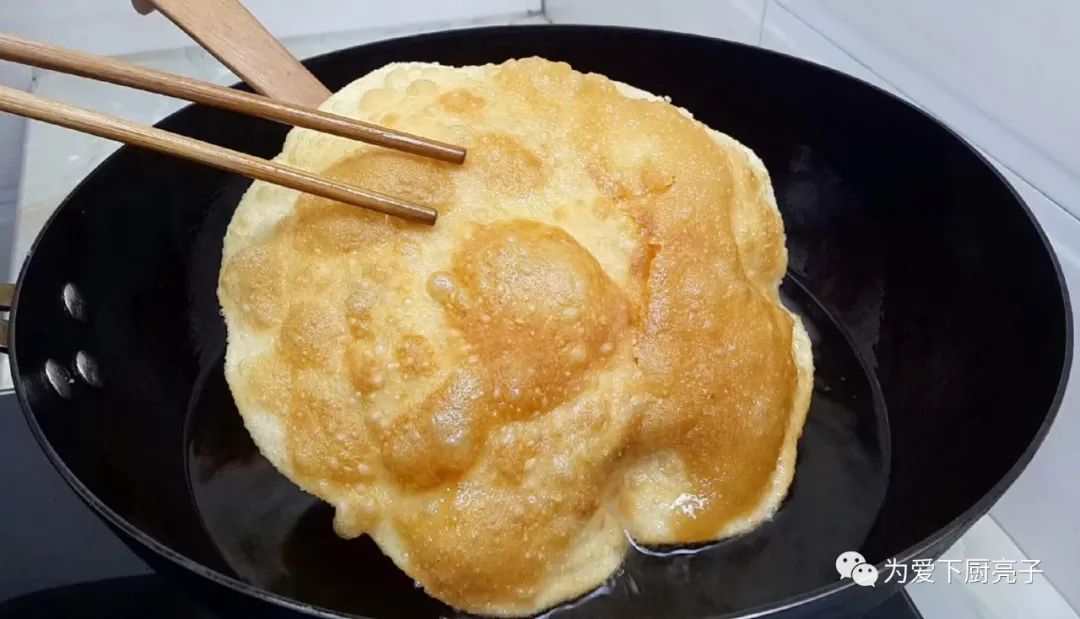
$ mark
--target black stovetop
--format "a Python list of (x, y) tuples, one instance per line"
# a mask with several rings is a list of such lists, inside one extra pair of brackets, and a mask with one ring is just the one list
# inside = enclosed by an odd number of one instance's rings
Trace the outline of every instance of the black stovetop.
[[(0, 395), (0, 496), (5, 500), (0, 510), (0, 618), (97, 619), (182, 619), (224, 619), (197, 606), (180, 590), (145, 566), (71, 491), (47, 461), (27, 427), (14, 395)], [(866, 619), (917, 619), (921, 617), (905, 594), (894, 596)]]

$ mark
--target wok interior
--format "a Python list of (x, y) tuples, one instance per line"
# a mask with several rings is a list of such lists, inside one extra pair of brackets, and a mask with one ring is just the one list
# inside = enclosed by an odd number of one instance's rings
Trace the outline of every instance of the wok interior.
[[(445, 33), (401, 45), (388, 42), (332, 54), (309, 64), (332, 90), (389, 61), (434, 60), (450, 64), (475, 64), (537, 54), (662, 94), (757, 151), (770, 171), (787, 230), (791, 273), (834, 319), (881, 388), (891, 436), (891, 472), (882, 507), (860, 551), (873, 563), (898, 554), (957, 518), (1003, 479), (1036, 437), (1052, 405), (1066, 359), (1066, 306), (1055, 267), (1039, 233), (1007, 185), (952, 134), (912, 109), (862, 83), (766, 52), (697, 37), (588, 28), (544, 28)], [(232, 573), (207, 535), (190, 495), (184, 454), (189, 403), (197, 382), (218, 359), (225, 339), (215, 293), (221, 236), (232, 210), (240, 194), (247, 183), (216, 171), (125, 148), (73, 193), (38, 246), (23, 279), (15, 322), (15, 353), (20, 384), (45, 437), (82, 484), (119, 516), (175, 551), (224, 574)], [(203, 108), (187, 108), (162, 123), (165, 128), (263, 157), (279, 151), (286, 129), (272, 123)], [(97, 359), (106, 385), (99, 390), (76, 384), (69, 400), (49, 390), (42, 371), (47, 358), (67, 365), (81, 349)], [(84, 324), (66, 314), (60, 291), (71, 281), (85, 297), (88, 319)]]

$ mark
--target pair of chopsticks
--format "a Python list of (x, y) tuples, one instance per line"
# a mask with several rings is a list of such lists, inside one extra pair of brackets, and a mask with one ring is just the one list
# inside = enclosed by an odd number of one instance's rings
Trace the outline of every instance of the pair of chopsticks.
[[(466, 151), (459, 147), (281, 101), (74, 50), (0, 34), (0, 59), (12, 61), (161, 94), (436, 159), (456, 163), (464, 161)], [(0, 110), (190, 160), (220, 169), (342, 202), (431, 225), (438, 216), (434, 209), (390, 196), (328, 180), (309, 172), (141, 124), (87, 110), (0, 85)]]

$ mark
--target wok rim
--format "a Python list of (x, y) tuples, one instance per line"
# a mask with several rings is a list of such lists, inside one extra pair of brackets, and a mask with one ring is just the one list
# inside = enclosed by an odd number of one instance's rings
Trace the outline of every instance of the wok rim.
[[(1044, 230), (1019, 192), (979, 150), (945, 123), (917, 106), (872, 83), (816, 62), (754, 45), (702, 35), (655, 29), (605, 25), (559, 24), (555, 25), (508, 25), (465, 28), (399, 36), (340, 49), (304, 59), (306, 63), (362, 49), (402, 45), (412, 41), (445, 38), (467, 38), (494, 32), (507, 33), (543, 29), (556, 36), (561, 32), (603, 32), (628, 36), (664, 36), (729, 46), (801, 66), (804, 70), (819, 71), (862, 84), (881, 95), (901, 104), (944, 131), (960, 144), (1002, 183), (1035, 231), (1054, 270), (1062, 302), (1065, 335), (1061, 374), (1045, 417), (1031, 441), (1002, 477), (981, 497), (949, 522), (893, 557), (904, 563), (929, 553), (935, 545), (960, 535), (991, 508), (1026, 468), (1043, 442), (1060, 409), (1067, 386), (1073, 359), (1074, 323), (1068, 287), (1059, 259)], [(49, 461), (68, 485), (101, 519), (165, 561), (232, 591), (287, 609), (323, 619), (341, 619), (358, 616), (302, 602), (224, 574), (186, 556), (139, 529), (99, 499), (70, 469), (45, 435), (28, 400), (18, 359), (18, 311), (22, 287), (39, 245), (52, 229), (55, 221), (84, 186), (130, 146), (121, 146), (93, 169), (65, 196), (40, 229), (23, 262), (17, 279), (9, 317), (9, 359), (15, 394), (31, 432)], [(745, 619), (768, 617), (803, 605), (851, 591), (856, 586), (849, 578), (798, 594), (746, 609), (733, 616)], [(186, 111), (195, 104), (188, 104), (156, 122), (155, 127)]]

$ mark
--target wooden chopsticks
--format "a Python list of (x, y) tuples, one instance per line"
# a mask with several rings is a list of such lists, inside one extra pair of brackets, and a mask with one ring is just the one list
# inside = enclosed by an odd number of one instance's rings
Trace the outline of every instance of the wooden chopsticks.
[[(464, 148), (281, 101), (135, 65), (47, 44), (0, 34), (0, 58), (187, 100), (445, 161), (461, 164), (465, 157)], [(430, 224), (434, 223), (437, 215), (433, 209), (376, 193), (330, 181), (304, 171), (133, 122), (67, 105), (8, 88), (0, 90), (0, 110), (9, 112), (191, 160), (239, 174), (385, 213)]]
[(437, 213), (434, 209), (363, 189), (331, 181), (300, 169), (284, 165), (138, 123), (72, 106), (0, 85), (0, 110), (190, 160), (213, 167), (320, 196), (431, 225), (437, 220)]
[(465, 150), (460, 147), (289, 103), (181, 76), (57, 46), (0, 34), (0, 59), (12, 61), (152, 92), (292, 125), (319, 131), (453, 163), (462, 163), (465, 157)]

